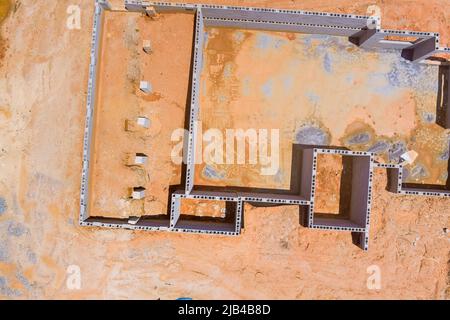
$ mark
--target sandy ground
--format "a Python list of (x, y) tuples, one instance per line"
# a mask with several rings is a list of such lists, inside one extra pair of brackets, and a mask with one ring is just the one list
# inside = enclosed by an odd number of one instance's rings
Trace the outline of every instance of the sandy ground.
[(184, 199), (181, 200), (180, 210), (181, 214), (185, 215), (213, 217), (217, 218), (225, 215), (226, 207), (226, 202), (222, 201), (210, 200)]
[(343, 213), (349, 209), (347, 206), (341, 205), (341, 192), (350, 191), (351, 189), (351, 184), (342, 181), (345, 176), (343, 170), (348, 170), (346, 166), (344, 166), (344, 158), (338, 155), (331, 155), (319, 154), (317, 158), (317, 167), (315, 199), (315, 209), (316, 213), (334, 214), (339, 216), (339, 213)]
[[(7, 0), (4, 0), (0, 1), (0, 25), (8, 15), (11, 10), (11, 1)], [(5, 52), (6, 42), (4, 41), (3, 40), (1, 36), (0, 37), (0, 65)]]
[[(375, 182), (369, 252), (364, 252), (352, 244), (349, 234), (305, 229), (298, 225), (298, 207), (263, 208), (245, 207), (245, 231), (237, 238), (139, 232), (90, 228), (81, 228), (77, 225), (78, 213), (83, 131), (92, 13), (91, 1), (21, 1), (15, 12), (5, 20), (1, 31), (7, 45), (0, 73), (0, 198), (0, 296), (5, 299), (44, 298), (174, 298), (186, 296), (196, 299), (217, 298), (385, 298), (449, 299), (449, 237), (445, 230), (449, 227), (449, 200), (398, 196), (385, 191), (386, 177), (384, 169), (376, 173)], [(256, 1), (245, 1), (246, 5), (307, 9), (364, 14), (369, 4), (378, 4), (381, 8), (384, 27), (441, 32), (443, 44), (449, 43), (450, 35), (449, 25), (450, 11), (442, 9), (448, 1), (341, 1), (337, 7), (333, 0), (277, 1)], [(81, 30), (66, 30), (67, 5), (79, 3), (82, 14)], [(367, 288), (368, 268), (375, 265), (381, 270), (381, 289)], [(74, 266), (80, 267), (81, 285), (79, 290), (66, 285)], [(224, 1), (228, 4), (244, 4), (239, 1)]]

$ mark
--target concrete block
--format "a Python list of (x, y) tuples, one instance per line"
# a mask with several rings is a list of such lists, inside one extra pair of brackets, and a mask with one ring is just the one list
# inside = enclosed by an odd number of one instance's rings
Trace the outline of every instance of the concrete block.
[(137, 120), (137, 124), (142, 127), (147, 128), (151, 127), (150, 126), (150, 120), (148, 118), (144, 117), (138, 117)]
[(137, 224), (140, 219), (140, 217), (129, 217), (128, 222), (128, 224), (135, 225)]
[(149, 7), (146, 7), (145, 11), (147, 16), (152, 17), (156, 17), (158, 15), (156, 11), (155, 7), (151, 6), (147, 6)]
[(143, 165), (147, 163), (147, 161), (148, 157), (144, 154), (140, 153), (137, 153), (134, 158), (134, 164), (139, 165)]
[(152, 88), (149, 82), (147, 81), (140, 81), (140, 90), (145, 93), (151, 93), (152, 89)]
[(143, 51), (147, 53), (148, 54), (150, 54), (152, 52), (151, 41), (149, 40), (143, 40)]
[(134, 154), (129, 154), (127, 158), (127, 165), (130, 166), (141, 165), (145, 165), (147, 162), (148, 156), (142, 153), (132, 153)]
[(145, 196), (145, 188), (141, 187), (135, 187), (132, 189), (132, 193), (131, 195), (132, 199), (139, 200), (144, 198)]
[(136, 119), (132, 119), (134, 120), (128, 119), (126, 120), (125, 125), (125, 131), (132, 132), (140, 131), (144, 129), (148, 129), (150, 126), (150, 121), (148, 118), (144, 117), (139, 117)]

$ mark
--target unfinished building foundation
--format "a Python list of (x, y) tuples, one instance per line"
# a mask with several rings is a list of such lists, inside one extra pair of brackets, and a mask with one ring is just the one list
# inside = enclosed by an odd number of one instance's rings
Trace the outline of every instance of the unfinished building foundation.
[[(354, 242), (364, 250), (368, 250), (372, 196), (372, 180), (374, 167), (388, 169), (389, 191), (401, 194), (450, 197), (450, 177), (445, 185), (414, 185), (403, 181), (402, 172), (404, 168), (403, 164), (381, 163), (374, 161), (375, 152), (352, 151), (339, 147), (307, 146), (303, 148), (301, 156), (301, 167), (294, 169), (300, 172), (297, 189), (291, 193), (284, 193), (267, 190), (259, 191), (242, 189), (214, 188), (208, 190), (196, 188), (194, 181), (197, 143), (201, 143), (197, 134), (197, 122), (199, 118), (200, 83), (206, 27), (227, 27), (245, 29), (328, 35), (345, 37), (363, 50), (384, 49), (397, 50), (403, 59), (416, 63), (428, 63), (436, 55), (450, 52), (449, 48), (439, 46), (439, 33), (381, 29), (379, 17), (357, 15), (290, 10), (191, 4), (154, 3), (145, 1), (125, 0), (125, 7), (128, 12), (139, 13), (148, 17), (169, 12), (182, 12), (195, 15), (190, 92), (186, 122), (187, 138), (184, 142), (184, 179), (180, 185), (168, 187), (170, 205), (167, 213), (133, 219), (102, 218), (90, 210), (91, 165), (92, 166), (94, 119), (97, 95), (99, 62), (102, 58), (99, 50), (105, 10), (114, 10), (106, 1), (96, 0), (91, 49), (83, 156), (80, 209), (80, 224), (84, 226), (95, 226), (144, 230), (213, 234), (235, 236), (241, 234), (243, 215), (243, 207), (246, 202), (255, 205), (294, 205), (299, 207), (302, 225), (309, 228), (348, 232), (353, 235)], [(317, 189), (317, 173), (320, 168), (319, 155), (342, 157), (349, 164), (347, 185), (340, 188), (348, 188), (349, 194), (345, 199), (344, 210), (337, 215), (319, 211)], [(441, 65), (440, 70), (440, 102), (436, 122), (445, 129), (450, 129), (450, 85), (449, 66)], [(152, 152), (148, 150), (134, 150), (128, 162), (129, 167), (147, 165)], [(152, 56), (155, 50), (153, 41), (138, 42), (141, 49)], [(139, 89), (146, 95), (152, 95), (152, 87), (148, 81), (139, 81)], [(147, 129), (153, 125), (148, 118), (139, 115), (138, 124)], [(188, 202), (206, 209), (191, 211), (183, 209)], [(147, 194), (146, 189), (138, 189), (135, 197), (141, 199)], [(208, 206), (217, 207), (217, 212), (211, 209), (208, 216)]]

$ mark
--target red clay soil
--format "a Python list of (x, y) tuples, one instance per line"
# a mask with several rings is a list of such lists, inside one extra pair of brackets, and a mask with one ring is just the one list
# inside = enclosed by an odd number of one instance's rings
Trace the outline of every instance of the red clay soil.
[[(449, 199), (393, 195), (386, 191), (386, 170), (375, 170), (369, 252), (364, 252), (353, 244), (348, 233), (311, 230), (298, 226), (298, 206), (259, 208), (245, 205), (245, 228), (239, 237), (231, 237), (90, 228), (82, 228), (78, 224), (82, 151), (93, 5), (92, 1), (23, 1), (3, 23), (0, 33), (8, 45), (0, 70), (0, 205), (0, 277), (2, 284), (0, 297), (5, 299), (80, 298), (84, 299), (123, 298), (170, 299), (189, 297), (196, 299), (259, 299), (272, 298), (303, 299), (374, 298), (449, 299), (449, 281)], [(245, 5), (361, 14), (365, 14), (369, 5), (378, 4), (382, 14), (382, 24), (385, 28), (440, 32), (443, 46), (450, 43), (448, 0), (410, 1), (381, 0), (377, 1), (334, 0), (274, 1), (249, 0)], [(183, 122), (181, 117), (186, 95), (186, 54), (181, 61), (174, 60), (164, 65), (154, 65), (154, 76), (147, 74), (162, 99), (145, 102), (139, 97), (133, 107), (149, 108), (151, 115), (159, 115), (161, 134), (167, 127)], [(67, 7), (75, 3), (81, 6), (81, 30), (66, 29)], [(156, 41), (158, 34), (149, 34), (155, 44), (177, 46), (188, 41), (191, 33), (187, 23), (185, 32), (169, 43)], [(371, 290), (366, 284), (373, 265), (381, 270), (381, 288)], [(79, 268), (82, 285), (77, 289), (67, 284), (69, 278)], [(151, 182), (152, 170), (158, 171), (170, 182), (173, 177), (169, 166), (158, 168), (149, 167)], [(242, 1), (205, 1), (209, 3), (243, 5)], [(111, 38), (124, 39), (120, 28)], [(122, 68), (128, 65), (124, 59), (115, 67)], [(149, 151), (168, 147), (161, 144)], [(124, 81), (120, 76), (109, 81)], [(113, 108), (127, 107), (116, 103)], [(383, 125), (382, 116), (376, 124)]]

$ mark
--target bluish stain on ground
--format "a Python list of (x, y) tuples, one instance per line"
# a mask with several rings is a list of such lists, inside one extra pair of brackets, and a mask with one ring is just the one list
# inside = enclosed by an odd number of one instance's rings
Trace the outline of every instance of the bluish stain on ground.
[(308, 35), (303, 35), (298, 39), (302, 39), (304, 43), (311, 44), (312, 40), (321, 39), (321, 40), (325, 40), (330, 37), (328, 35), (316, 34), (306, 34)]
[(312, 43), (311, 38), (307, 36), (305, 37), (300, 37), (296, 39), (303, 44), (305, 50), (310, 48)]
[(372, 89), (375, 93), (386, 96), (391, 95), (395, 92), (396, 88), (393, 87), (389, 84), (387, 76), (385, 73), (373, 73), (368, 75), (367, 83), (368, 87)]
[(394, 60), (391, 71), (387, 75), (390, 85), (394, 87), (402, 87), (411, 88), (420, 91), (429, 91), (436, 92), (438, 88), (437, 68), (410, 62), (400, 58)]
[(400, 160), (400, 156), (407, 151), (406, 143), (402, 141), (399, 141), (394, 143), (390, 146), (389, 153), (389, 159), (390, 163), (392, 161), (399, 162)]
[(281, 47), (285, 44), (286, 44), (286, 40), (278, 39), (276, 40), (275, 41), (273, 45), (274, 48), (277, 49)]
[(256, 41), (256, 47), (259, 49), (268, 49), (270, 45), (271, 41), (269, 35), (265, 34), (257, 34)]
[(0, 262), (7, 262), (9, 259), (8, 249), (5, 241), (0, 241)]
[[(336, 48), (336, 52), (346, 52), (344, 51), (352, 45), (345, 39), (342, 39), (338, 37), (329, 36), (325, 36), (321, 38), (321, 42), (316, 46), (315, 50), (315, 54), (318, 55), (323, 54), (323, 52), (328, 52), (332, 54), (334, 54), (328, 50), (332, 47)], [(338, 55), (342, 56), (344, 55), (340, 54)], [(351, 55), (346, 55), (349, 56)]]
[(5, 199), (1, 197), (0, 198), (0, 215), (2, 215), (5, 211), (6, 213), (7, 208), (7, 204)]
[(369, 142), (371, 138), (371, 134), (367, 132), (363, 132), (352, 136), (347, 140), (348, 144), (352, 145), (365, 144)]
[[(307, 58), (316, 57), (322, 57), (327, 51), (330, 55), (330, 47), (334, 47), (337, 48), (337, 52), (342, 52), (353, 45), (344, 38), (336, 37), (325, 35), (303, 35), (298, 37), (298, 41), (303, 47), (303, 52)], [(347, 58), (352, 58), (352, 55), (347, 55)], [(313, 40), (317, 40), (314, 43), (317, 45), (313, 46)], [(339, 55), (343, 57), (345, 55)], [(329, 57), (332, 59), (332, 56)]]
[(273, 82), (270, 78), (267, 82), (262, 85), (261, 89), (263, 94), (266, 98), (270, 98), (272, 97), (273, 89)]
[(390, 145), (390, 143), (386, 141), (378, 141), (372, 145), (367, 151), (370, 152), (377, 153), (375, 154), (380, 154), (385, 152), (389, 149)]
[(328, 145), (330, 139), (329, 135), (320, 128), (312, 126), (304, 126), (298, 130), (295, 136), (295, 143), (299, 144), (314, 145)]
[(21, 223), (18, 223), (11, 221), (8, 224), (8, 234), (14, 236), (19, 237), (26, 233), (27, 230), (26, 229)]
[(287, 40), (281, 39), (275, 36), (267, 34), (257, 34), (256, 37), (256, 46), (257, 48), (262, 50), (273, 49), (278, 49), (280, 48), (287, 43)]
[(6, 278), (2, 276), (0, 276), (0, 294), (10, 297), (16, 297), (21, 295), (21, 292), (16, 289), (13, 289), (8, 286), (8, 282)]
[[(368, 85), (375, 93), (383, 95), (389, 95), (395, 92), (395, 88), (410, 88), (416, 91), (435, 93), (438, 89), (438, 85), (437, 68), (410, 62), (400, 57), (399, 51), (393, 50), (377, 50), (380, 55), (380, 62), (386, 61), (390, 63), (391, 67), (388, 72), (380, 73), (375, 73), (369, 81)], [(365, 59), (370, 51), (366, 50), (356, 50), (348, 53), (347, 49), (355, 47), (348, 40), (342, 37), (338, 37), (323, 35), (307, 35), (303, 36), (299, 36), (297, 40), (303, 47), (304, 53), (307, 58), (315, 58), (320, 57), (323, 61), (324, 70), (328, 73), (333, 72), (333, 64), (337, 61), (348, 63), (352, 61), (360, 61)], [(352, 83), (354, 77), (349, 74), (346, 78), (347, 83)], [(375, 84), (382, 76), (385, 85)], [(316, 40), (317, 45), (313, 46), (313, 40)]]
[(27, 257), (29, 262), (33, 264), (36, 264), (37, 262), (37, 257), (35, 253), (30, 249), (27, 252)]
[(204, 168), (202, 173), (204, 177), (211, 179), (223, 179), (224, 177), (225, 176), (221, 173), (218, 173), (214, 168), (208, 165), (207, 164)]
[(17, 272), (16, 277), (19, 281), (27, 290), (31, 290), (32, 288), (30, 283), (26, 277), (20, 272)]
[(330, 55), (327, 53), (325, 53), (323, 60), (323, 66), (326, 72), (328, 73), (332, 73), (332, 61)]

